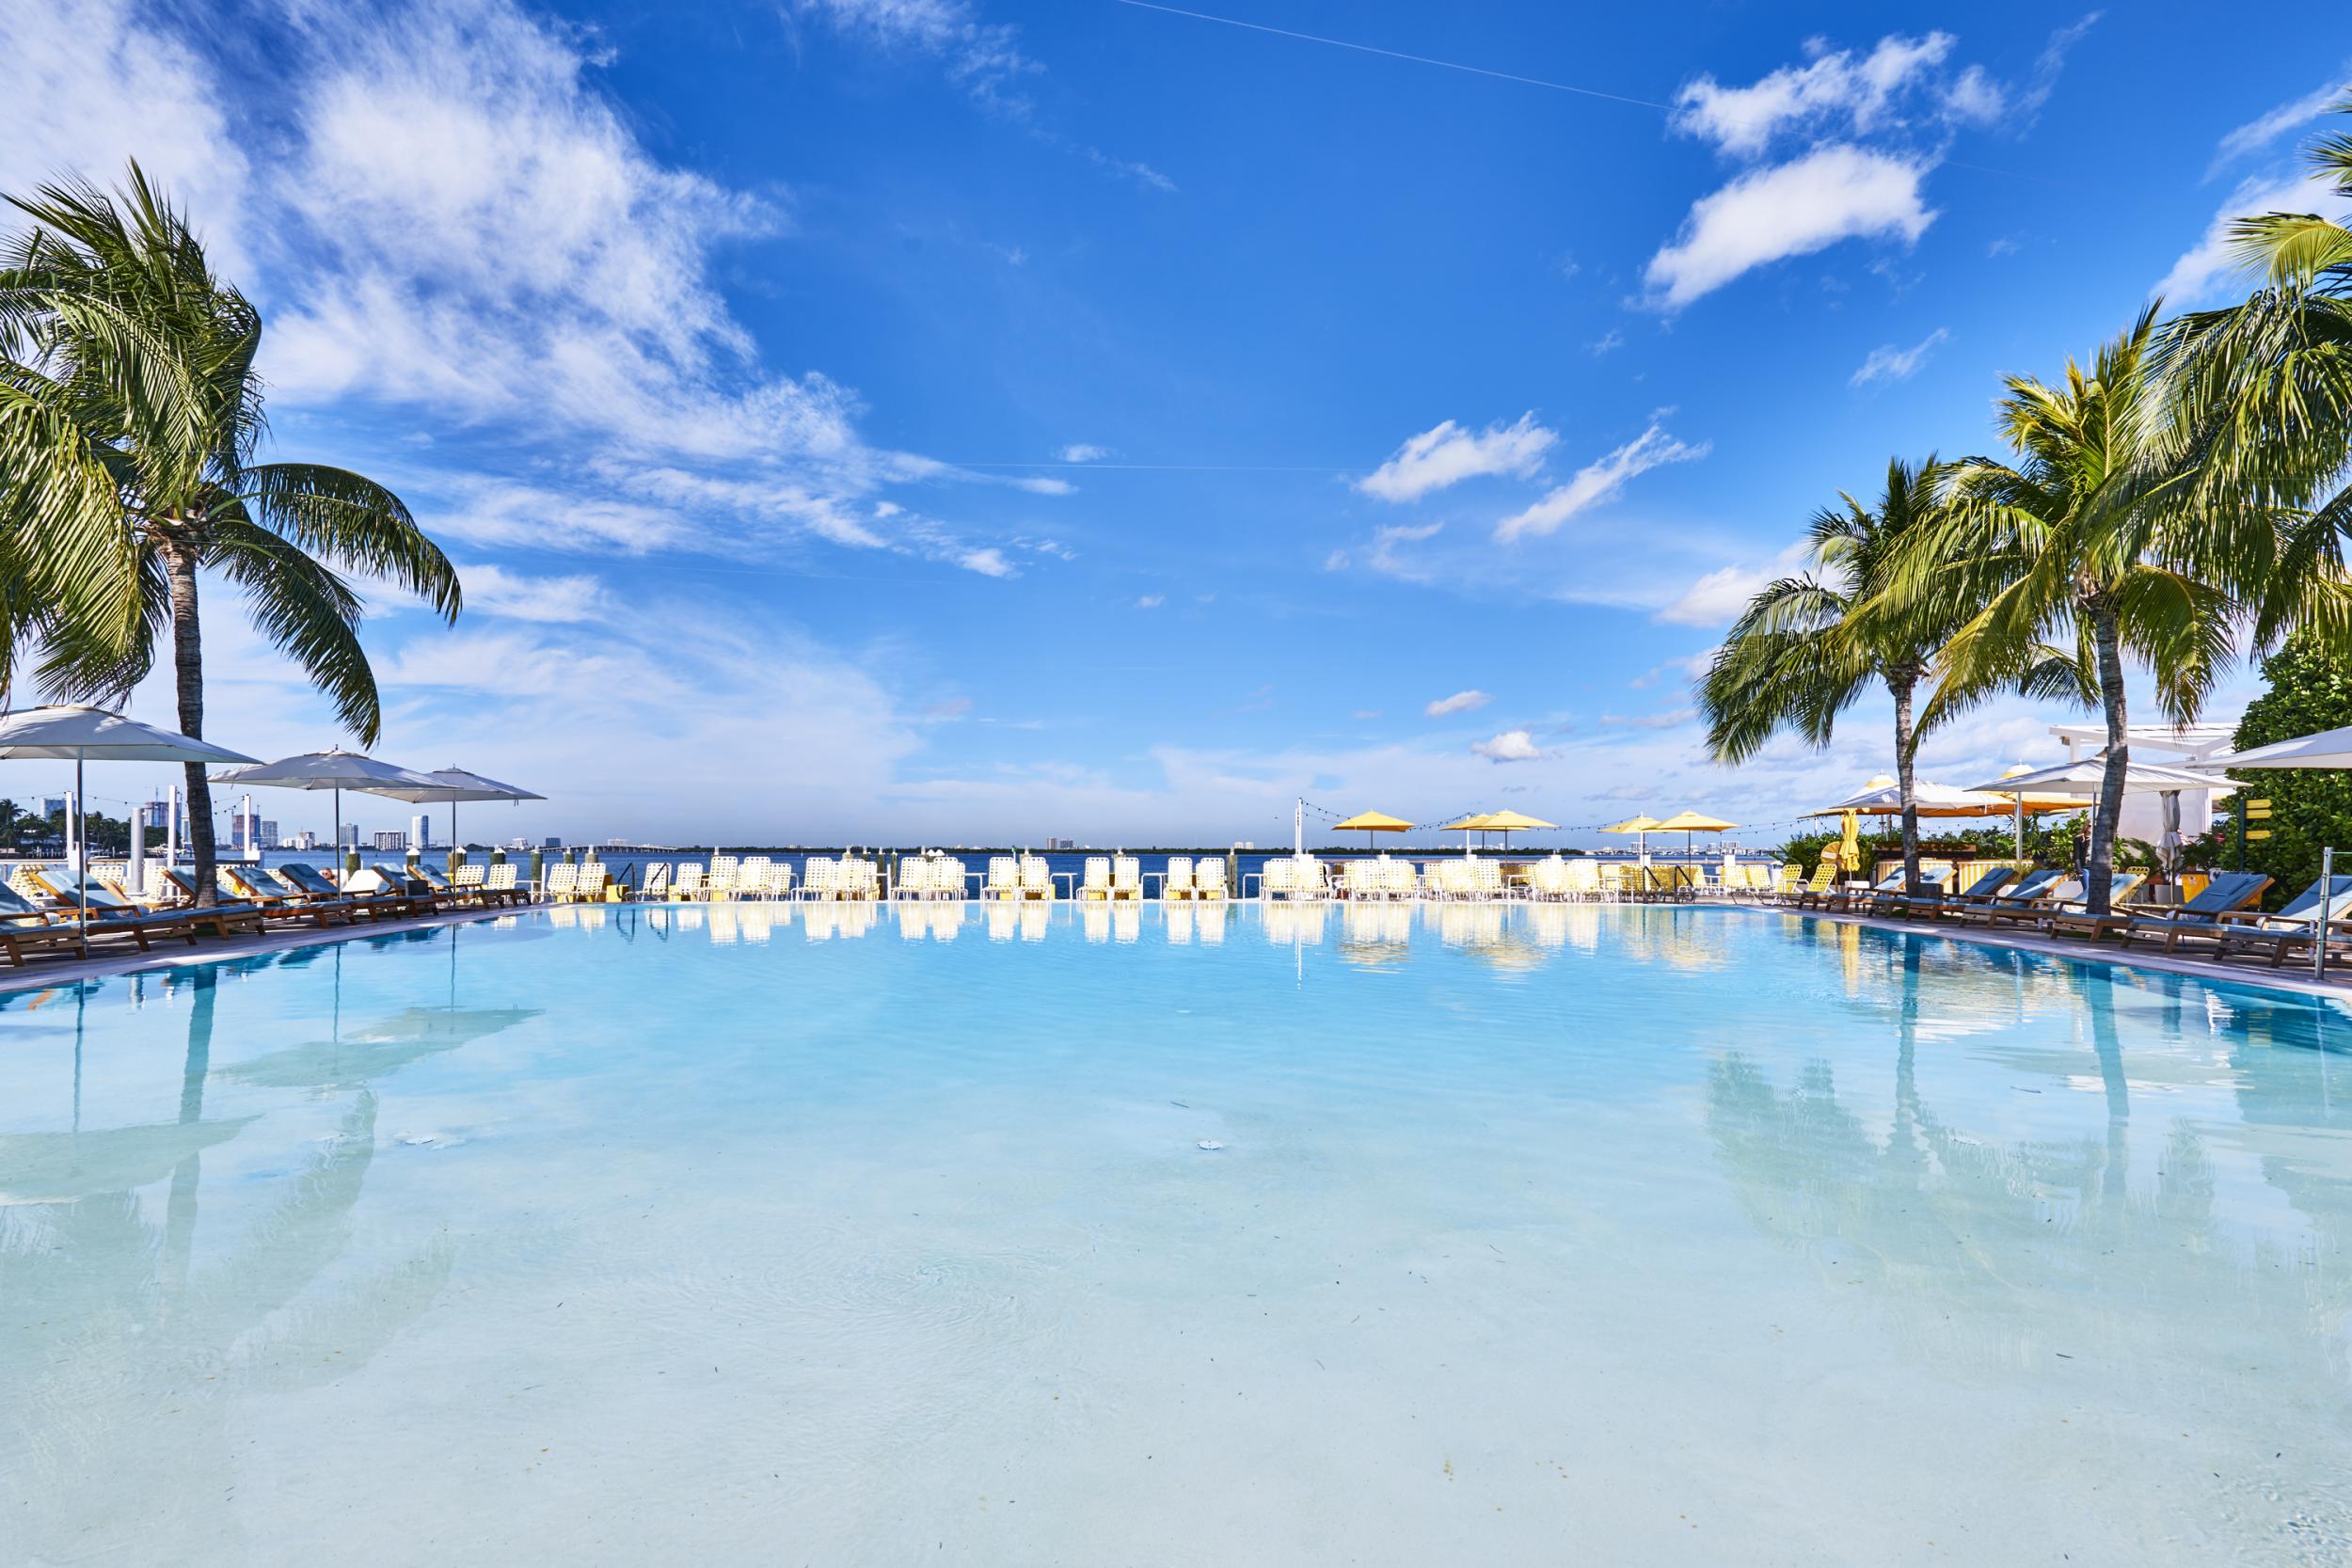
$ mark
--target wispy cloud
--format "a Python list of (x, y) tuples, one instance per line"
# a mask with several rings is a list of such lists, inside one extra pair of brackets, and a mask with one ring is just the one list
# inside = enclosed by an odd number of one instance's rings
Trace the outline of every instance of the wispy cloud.
[(1751, 599), (1770, 582), (1801, 569), (1809, 555), (1809, 546), (1802, 541), (1788, 546), (1765, 564), (1733, 564), (1703, 574), (1680, 595), (1657, 612), (1656, 619), (1665, 623), (1705, 627), (1720, 626), (1733, 621), (1745, 610)]
[(1424, 708), (1425, 717), (1438, 718), (1482, 708), (1493, 702), (1491, 695), (1482, 689), (1470, 689), (1431, 702)]
[(1899, 349), (1891, 344), (1883, 345), (1871, 352), (1850, 378), (1850, 386), (1859, 387), (1882, 380), (1904, 380), (1915, 374), (1934, 350), (1949, 338), (1948, 328), (1938, 327), (1919, 342), (1907, 349)]
[(2233, 247), (2231, 230), (2242, 218), (2274, 212), (2314, 213), (2343, 220), (2352, 219), (2352, 202), (2335, 191), (2331, 182), (2315, 174), (2266, 179), (2253, 176), (2242, 182), (2216, 213), (2197, 243), (2182, 254), (2151, 292), (2177, 308), (2208, 303), (2220, 296), (2233, 280), (2245, 280), (2246, 271)]
[(1603, 714), (1598, 722), (1606, 726), (1642, 730), (1659, 730), (1676, 728), (1692, 722), (1697, 716), (1695, 709), (1688, 706), (1646, 715), (1629, 716)]
[(1662, 310), (1677, 310), (1755, 268), (1793, 256), (1811, 254), (1848, 238), (1883, 238), (1914, 244), (1937, 215), (1924, 201), (1921, 183), (1933, 160), (1829, 143), (1793, 161), (1751, 171), (1694, 203), (1677, 239), (1653, 256), (1645, 268), (1646, 304)]
[(1060, 449), (1058, 455), (1059, 461), (1072, 464), (1087, 464), (1099, 462), (1116, 455), (1112, 448), (1084, 443), (1073, 443)]
[(2310, 121), (2352, 92), (2352, 72), (2341, 73), (2309, 92), (2279, 105), (2249, 121), (2232, 130), (2220, 138), (2205, 178), (2212, 179), (2231, 163), (2263, 150), (2283, 134)]
[(1531, 535), (1549, 535), (1579, 513), (1615, 497), (1632, 478), (1660, 466), (1703, 458), (1709, 451), (1709, 443), (1687, 444), (1670, 436), (1655, 419), (1641, 435), (1579, 470), (1567, 483), (1555, 488), (1534, 504), (1499, 523), (1494, 531), (1495, 540), (1508, 544)]
[(1887, 119), (1899, 95), (1921, 81), (1950, 54), (1957, 39), (1939, 30), (1917, 39), (1890, 34), (1860, 59), (1846, 50), (1832, 51), (1819, 39), (1806, 45), (1814, 56), (1807, 65), (1784, 67), (1745, 87), (1724, 87), (1704, 74), (1681, 88), (1672, 122), (1677, 131), (1710, 141), (1728, 155), (1760, 155), (1778, 135), (1836, 130), (1867, 134)]
[(1165, 594), (1150, 594), (1139, 596), (1136, 601), (1136, 608), (1147, 610), (1161, 608), (1166, 602)]
[(1450, 420), (1409, 438), (1356, 487), (1364, 493), (1392, 502), (1410, 501), (1470, 478), (1498, 475), (1528, 478), (1540, 470), (1544, 456), (1557, 441), (1557, 433), (1537, 424), (1531, 410), (1510, 424), (1494, 423), (1475, 432)]

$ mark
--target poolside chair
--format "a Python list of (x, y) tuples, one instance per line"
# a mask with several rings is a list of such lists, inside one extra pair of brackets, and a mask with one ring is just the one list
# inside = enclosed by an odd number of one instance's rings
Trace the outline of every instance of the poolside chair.
[(737, 857), (714, 854), (708, 863), (705, 883), (705, 897), (713, 902), (733, 897), (736, 894), (739, 861)]
[(477, 863), (468, 863), (457, 866), (452, 878), (452, 889), (461, 899), (473, 903), (481, 903), (486, 865)]
[(573, 900), (577, 889), (580, 867), (573, 863), (560, 863), (546, 869), (543, 884), (543, 895), (549, 903), (566, 903)]
[(1337, 867), (1337, 895), (1345, 900), (1355, 901), (1386, 895), (1378, 888), (1379, 877), (1377, 863), (1371, 861), (1343, 861)]
[(1905, 892), (1877, 902), (1874, 912), (1900, 914), (1939, 918), (1959, 900), (1986, 898), (2010, 881), (2014, 874), (2006, 865), (1981, 871), (1955, 895), (1947, 890), (1948, 874), (1946, 868), (1922, 869), (1922, 892)]
[(656, 861), (647, 863), (642, 870), (635, 895), (639, 901), (647, 902), (664, 899), (668, 896), (672, 868), (670, 863)]
[(1899, 868), (1878, 882), (1864, 888), (1836, 890), (1817, 906), (1825, 910), (1856, 913), (1877, 898), (1902, 892), (1904, 885), (1904, 873)]
[(787, 862), (777, 861), (771, 863), (766, 876), (765, 895), (771, 900), (782, 900), (791, 898), (794, 889), (794, 870)]
[(488, 865), (481, 886), (483, 895), (487, 901), (510, 906), (530, 903), (533, 897), (532, 890), (519, 882), (516, 866), (509, 862)]
[(737, 867), (734, 879), (734, 891), (737, 897), (745, 899), (763, 898), (767, 897), (768, 875), (772, 863), (771, 856), (756, 856), (743, 859)]
[[(85, 920), (79, 900), (45, 910), (12, 887), (0, 892), (0, 913), (11, 963), (20, 966), (24, 950), (64, 945), (78, 946), (84, 930), (91, 941), (128, 936), (141, 952), (151, 951), (149, 938), (156, 936), (183, 937), (194, 946), (199, 922), (183, 912), (157, 913), (145, 911), (117, 894), (110, 894), (110, 902), (102, 903), (93, 895)], [(61, 884), (53, 879), (55, 873), (43, 873), (39, 881), (53, 895), (74, 885), (70, 879)], [(60, 933), (61, 941), (50, 941), (45, 934), (49, 929)]]
[(1528, 895), (1533, 900), (1549, 902), (1565, 900), (1568, 896), (1567, 880), (1567, 863), (1557, 854), (1533, 864), (1529, 872)]
[(1496, 861), (1481, 859), (1471, 862), (1471, 897), (1486, 901), (1502, 900), (1510, 895), (1503, 879), (1502, 865)]
[(1837, 862), (1825, 855), (1818, 864), (1810, 879), (1785, 895), (1785, 900), (1798, 908), (1819, 907), (1825, 904), (1836, 892)]
[[(1222, 903), (1229, 895), (1225, 860), (1212, 857), (1196, 862), (1192, 882), (1194, 895), (1198, 900)], [(1217, 936), (1212, 937), (1203, 932), (1203, 941), (1221, 941), (1222, 928), (1220, 924)]]
[[(1050, 902), (1057, 896), (1050, 863), (1041, 858), (1025, 853), (1019, 861), (1019, 890), (1022, 900)], [(1025, 927), (1023, 939), (1029, 940)]]
[(878, 863), (873, 860), (852, 857), (842, 861), (842, 896), (856, 901), (879, 901), (882, 893)]
[(989, 862), (982, 895), (988, 900), (1011, 901), (1020, 897), (1020, 879), (1018, 864), (1012, 856), (992, 856)]
[(2030, 915), (2048, 911), (2036, 907), (2052, 902), (2050, 896), (2063, 879), (2063, 872), (2043, 868), (2027, 870), (2021, 875), (2011, 871), (2016, 879), (1979, 896), (1963, 894), (1947, 900), (1940, 915), (1965, 924), (1980, 920), (1990, 926), (2006, 914)]
[(580, 902), (600, 903), (606, 901), (606, 891), (611, 881), (611, 873), (601, 863), (592, 862), (580, 866), (576, 895)]
[[(2183, 940), (2217, 940), (2223, 927), (2222, 916), (2248, 909), (2262, 895), (2273, 879), (2260, 873), (2223, 872), (2214, 874), (2206, 888), (2194, 898), (2174, 910), (2118, 911), (2095, 919), (2085, 913), (2057, 913), (2045, 923), (2045, 930), (2087, 935), (2095, 942), (2112, 931), (2126, 948), (2138, 939), (2162, 940), (2166, 953), (2175, 952)], [(2315, 902), (2319, 889), (2316, 884), (2306, 895)]]
[(259, 911), (268, 921), (306, 920), (322, 927), (354, 922), (357, 912), (345, 907), (339, 891), (325, 898), (302, 892), (289, 879), (266, 875), (257, 868), (225, 864), (216, 868), (216, 878), (220, 890)]
[(1270, 857), (1264, 863), (1260, 876), (1260, 896), (1265, 900), (1290, 896), (1293, 887), (1295, 867), (1292, 860), (1287, 857)]
[(1142, 882), (1140, 863), (1136, 856), (1115, 855), (1112, 862), (1111, 899), (1115, 902), (1140, 902), (1142, 895)]
[[(2270, 967), (2277, 968), (2298, 950), (2307, 957), (2319, 944), (2322, 970), (2328, 956), (2352, 953), (2352, 876), (2318, 879), (2274, 913), (2251, 910), (2225, 911), (2218, 918), (2215, 957), (2229, 958), (2242, 954), (2267, 958)], [(2326, 932), (2320, 927), (2323, 906), (2328, 916)], [(2200, 936), (2185, 934), (2182, 940), (2201, 940)]]
[(1111, 866), (1108, 857), (1091, 856), (1085, 859), (1083, 879), (1075, 896), (1082, 902), (1096, 900), (1107, 901), (1111, 895)]
[(1169, 857), (1162, 883), (1162, 901), (1187, 900), (1194, 896), (1193, 877), (1194, 861), (1189, 857)]
[(2121, 930), (2135, 913), (2146, 913), (2122, 909), (2147, 879), (2144, 873), (2116, 873), (2111, 879), (2109, 892), (2110, 914), (2096, 920), (2088, 913), (2088, 883), (2071, 880), (2065, 898), (2058, 898), (2039, 923), (2039, 929), (2049, 935), (2086, 935), (2095, 942), (2111, 930)]
[(838, 896), (840, 886), (839, 864), (834, 858), (811, 856), (804, 863), (799, 896), (803, 899), (829, 901)]
[(314, 909), (338, 909), (352, 916), (363, 914), (373, 921), (411, 912), (404, 880), (390, 880), (364, 870), (350, 874), (353, 885), (340, 885), (305, 863), (288, 863), (274, 873)]

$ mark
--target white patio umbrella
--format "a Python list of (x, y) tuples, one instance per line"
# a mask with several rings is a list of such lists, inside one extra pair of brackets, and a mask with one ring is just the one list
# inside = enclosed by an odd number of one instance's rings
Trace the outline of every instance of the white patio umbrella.
[(463, 801), (545, 800), (545, 796), (453, 767), (421, 775), (426, 783), (362, 786), (366, 792), (412, 803), (449, 803), (451, 810), (451, 848), (459, 847), (456, 831), (456, 803)]
[(252, 786), (334, 791), (334, 847), (338, 858), (342, 855), (340, 797), (342, 790), (376, 790), (384, 786), (432, 787), (429, 776), (359, 754), (338, 750), (295, 755), (213, 775), (211, 782)]
[(2252, 748), (2244, 751), (2202, 759), (2201, 766), (2217, 768), (2287, 768), (2339, 769), (2352, 768), (2352, 727), (2344, 727)]
[[(74, 806), (81, 820), (75, 824), (78, 925), (82, 949), (87, 955), (87, 811), (84, 768), (87, 760), (143, 762), (253, 762), (243, 754), (183, 734), (148, 725), (105, 709), (79, 705), (52, 705), (0, 716), (0, 759), (72, 760), (75, 766)], [(134, 834), (141, 832), (134, 811)]]
[[(2161, 795), (2164, 827), (2158, 847), (2168, 877), (2175, 869), (2181, 847), (2179, 794), (2189, 789), (2227, 792), (2239, 787), (2238, 782), (2211, 769), (2211, 763), (2195, 769), (2169, 765), (2127, 760), (2123, 793)], [(2000, 779), (1976, 787), (1987, 793), (2017, 796), (2022, 807), (2027, 796), (2061, 799), (2086, 805), (2096, 799), (2104, 783), (2106, 762), (2101, 755), (2029, 769), (2013, 769)], [(2020, 815), (2021, 854), (2023, 811)]]

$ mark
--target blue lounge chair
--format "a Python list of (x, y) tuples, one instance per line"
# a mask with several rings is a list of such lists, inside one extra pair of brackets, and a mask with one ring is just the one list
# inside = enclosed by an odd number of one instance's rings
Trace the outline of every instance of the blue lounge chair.
[(1931, 867), (1921, 871), (1919, 891), (1914, 892), (1906, 888), (1887, 895), (1872, 895), (1868, 912), (1892, 915), (1930, 913), (1943, 906), (1947, 895), (1945, 884), (1951, 874), (1950, 867)]
[(2272, 882), (2270, 877), (2256, 873), (2217, 873), (2197, 896), (2176, 910), (2115, 912), (2096, 921), (2085, 916), (2068, 918), (2068, 929), (2089, 934), (2096, 942), (2112, 930), (2126, 947), (2139, 938), (2161, 939), (2168, 953), (2173, 952), (2184, 938), (2214, 935), (2221, 928), (2221, 916), (2249, 907)]
[(2027, 911), (2044, 899), (2062, 879), (2063, 873), (2050, 869), (2030, 869), (2011, 883), (1978, 897), (1965, 893), (1948, 902), (1942, 913), (1963, 923), (1982, 918), (1989, 924), (2006, 912)]
[[(2347, 935), (2347, 921), (2352, 921), (2352, 875), (2318, 879), (2277, 911), (2235, 911), (2222, 912), (2211, 932), (2181, 933), (2177, 941), (2213, 940), (2217, 945), (2216, 957), (2228, 957), (2239, 952), (2266, 955), (2272, 967), (2278, 968), (2298, 947), (2307, 953), (2323, 939), (2331, 953), (2352, 951), (2352, 935)], [(2327, 911), (2328, 930), (2324, 939), (2319, 927), (2323, 904)]]

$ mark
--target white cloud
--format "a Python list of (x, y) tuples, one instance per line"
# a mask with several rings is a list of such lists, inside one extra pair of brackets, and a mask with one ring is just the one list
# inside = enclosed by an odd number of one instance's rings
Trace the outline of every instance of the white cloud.
[(1689, 723), (1697, 717), (1695, 709), (1689, 706), (1647, 715), (1625, 716), (1611, 714), (1603, 714), (1598, 721), (1605, 726), (1644, 730), (1660, 730), (1677, 728)]
[(1597, 357), (1605, 356), (1623, 346), (1626, 341), (1621, 330), (1611, 328), (1599, 338), (1587, 345), (1587, 351)]
[(2254, 119), (2235, 128), (2220, 138), (2208, 179), (2231, 162), (2262, 150), (2282, 134), (2317, 117), (2352, 90), (2352, 83), (2340, 76), (2297, 98), (2279, 105)]
[(1470, 478), (1495, 475), (1527, 478), (1540, 470), (1544, 454), (1558, 441), (1557, 434), (1535, 423), (1532, 410), (1509, 425), (1495, 423), (1477, 433), (1449, 420), (1406, 440), (1390, 458), (1356, 485), (1363, 493), (1392, 502), (1410, 501)]
[(1473, 743), (1470, 748), (1471, 752), (1495, 763), (1533, 761), (1545, 755), (1534, 743), (1530, 731), (1523, 729), (1515, 729), (1499, 734), (1486, 740)]
[(1116, 455), (1113, 450), (1103, 446), (1082, 443), (1073, 443), (1061, 448), (1058, 454), (1059, 461), (1072, 464), (1085, 464), (1098, 462)]
[(1407, 581), (1422, 582), (1428, 580), (1426, 568), (1397, 551), (1397, 545), (1425, 542), (1444, 530), (1442, 521), (1420, 525), (1391, 525), (1375, 530), (1372, 547), (1364, 562), (1372, 570)]
[(2352, 201), (2336, 192), (2329, 182), (2317, 174), (2267, 180), (2254, 176), (2241, 182), (2213, 217), (2198, 243), (2181, 255), (2151, 293), (2176, 308), (2209, 303), (2228, 292), (2233, 282), (2250, 291), (2252, 284), (2234, 254), (2230, 230), (2239, 219), (2272, 212), (2314, 213), (2344, 221), (2352, 218)]
[(42, 0), (39, 3), (0, 6), (0, 52), (13, 109), (0, 145), (0, 192), (30, 198), (40, 183), (75, 175), (108, 188), (122, 181), (133, 157), (166, 188), (205, 236), (214, 264), (229, 276), (246, 279), (250, 265), (245, 198), (247, 162), (220, 108), (229, 99), (200, 58), (178, 40), (139, 24), (138, 8), (124, 0)]
[(1907, 349), (1899, 349), (1893, 344), (1883, 345), (1872, 351), (1850, 378), (1850, 386), (1860, 387), (1878, 380), (1904, 380), (1917, 372), (1932, 351), (1949, 338), (1948, 328), (1938, 327), (1918, 343)]
[(1025, 119), (1030, 111), (1026, 102), (1007, 90), (1010, 85), (1043, 69), (1020, 52), (1015, 28), (981, 21), (971, 7), (959, 0), (794, 0), (794, 8), (801, 14), (820, 18), (841, 31), (887, 49), (924, 53), (946, 60), (949, 78), (982, 103)]
[(1738, 618), (1753, 597), (1770, 582), (1800, 569), (1808, 558), (1808, 546), (1801, 541), (1787, 547), (1764, 565), (1734, 564), (1703, 574), (1678, 597), (1657, 612), (1657, 621), (1703, 627), (1721, 626)]
[(1709, 443), (1687, 444), (1670, 436), (1656, 420), (1637, 437), (1581, 468), (1571, 479), (1522, 511), (1502, 520), (1494, 531), (1495, 540), (1508, 544), (1532, 534), (1541, 536), (1553, 532), (1575, 515), (1615, 497), (1629, 480), (1659, 466), (1704, 457), (1709, 450)]
[(466, 615), (498, 616), (534, 622), (562, 624), (597, 621), (612, 612), (613, 606), (598, 578), (591, 575), (538, 577), (510, 572), (495, 564), (484, 562), (459, 566)]
[(1462, 712), (1473, 711), (1488, 705), (1493, 700), (1490, 694), (1472, 688), (1429, 703), (1424, 709), (1425, 716), (1433, 718), (1444, 717)]
[(1003, 578), (1018, 576), (1018, 570), (1008, 562), (1000, 549), (993, 546), (966, 551), (957, 559), (957, 563), (967, 570), (993, 578)]
[(1704, 74), (1679, 92), (1672, 123), (1677, 130), (1715, 143), (1722, 151), (1738, 156), (1758, 156), (1777, 135), (1836, 128), (1867, 134), (1885, 119), (1895, 97), (1946, 59), (1956, 40), (1950, 34), (1933, 31), (1921, 40), (1889, 35), (1859, 61), (1848, 51), (1828, 52), (1818, 40), (1806, 46), (1816, 55), (1808, 66), (1780, 68), (1749, 87), (1724, 87)]
[(1991, 78), (1979, 66), (1970, 65), (1945, 90), (1944, 100), (1947, 107), (1956, 119), (1979, 124), (1991, 124), (1996, 121), (2008, 106), (2008, 96), (2004, 88)]
[(1757, 266), (1793, 256), (1810, 254), (1850, 238), (1888, 237), (1914, 244), (1937, 214), (1922, 201), (1921, 182), (1931, 163), (1844, 144), (1829, 144), (1788, 163), (1754, 169), (1694, 203), (1676, 241), (1653, 255), (1645, 271), (1648, 305), (1666, 310), (1677, 309)]
[(1142, 610), (1153, 610), (1161, 607), (1166, 603), (1165, 594), (1152, 594), (1139, 596), (1136, 602), (1136, 608)]

